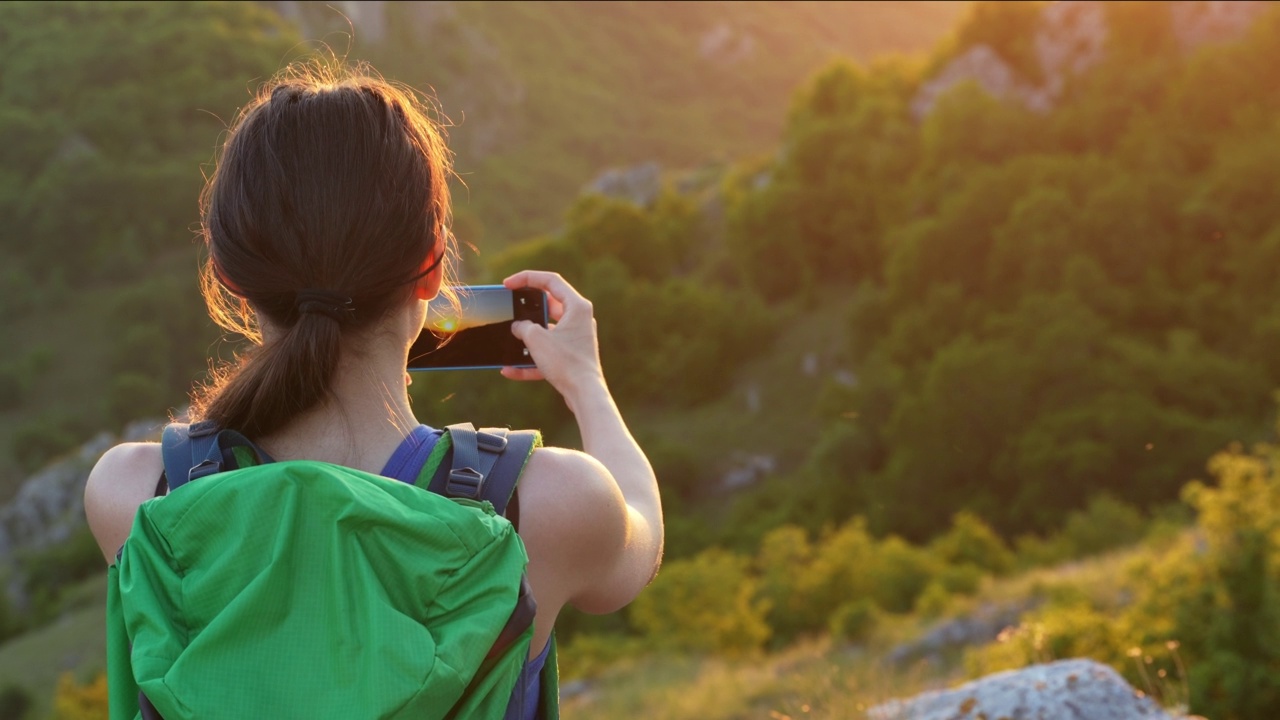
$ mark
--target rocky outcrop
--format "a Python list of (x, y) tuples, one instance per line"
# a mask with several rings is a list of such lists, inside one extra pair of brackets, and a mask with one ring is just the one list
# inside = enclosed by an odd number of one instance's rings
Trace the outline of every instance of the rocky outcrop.
[(602, 173), (589, 183), (584, 192), (599, 194), (629, 201), (641, 207), (649, 207), (656, 201), (661, 189), (660, 166), (654, 161), (633, 166), (611, 169)]
[(975, 720), (979, 718), (1015, 720), (1173, 720), (1171, 716), (1152, 700), (1131, 686), (1111, 667), (1088, 659), (1070, 659), (994, 674), (950, 690), (929, 692), (907, 700), (896, 700), (871, 708), (867, 714), (868, 720)]
[[(25, 481), (14, 498), (0, 509), (0, 574), (13, 569), (16, 561), (27, 551), (39, 550), (62, 542), (85, 525), (83, 498), (85, 483), (91, 469), (103, 452), (117, 443), (156, 439), (163, 422), (158, 420), (132, 422), (119, 437), (103, 432), (91, 439), (74, 452), (49, 465)], [(11, 582), (8, 589), (12, 599), (21, 605), (21, 582)]]
[(1055, 2), (1044, 10), (1033, 43), (1042, 78), (1040, 83), (1034, 84), (1021, 77), (990, 46), (978, 45), (970, 48), (952, 60), (936, 75), (921, 86), (911, 104), (912, 112), (917, 119), (927, 116), (942, 96), (956, 86), (966, 82), (973, 82), (995, 98), (1017, 100), (1029, 109), (1043, 113), (1050, 111), (1059, 97), (1069, 76), (1082, 73), (1101, 59), (1107, 36), (1105, 9), (1101, 3), (1094, 0)]
[[(921, 85), (911, 103), (912, 114), (918, 121), (929, 115), (941, 97), (958, 85), (972, 82), (995, 98), (1019, 102), (1033, 112), (1046, 113), (1053, 109), (1071, 77), (1085, 72), (1103, 59), (1109, 32), (1106, 5), (1098, 0), (1063, 0), (1047, 5), (1041, 16), (1032, 42), (1041, 77), (1036, 83), (1020, 75), (988, 45), (978, 45), (968, 48), (945, 65), (931, 78)], [(1188, 51), (1206, 43), (1227, 41), (1239, 38), (1270, 3), (1257, 1), (1234, 2), (1212, 1), (1168, 3), (1173, 31), (1183, 49)]]
[(716, 25), (703, 34), (699, 41), (699, 53), (704, 59), (724, 65), (734, 65), (749, 58), (755, 53), (756, 43), (754, 36), (744, 31), (737, 30), (723, 22)]
[(1239, 0), (1227, 1), (1220, 0), (1208, 2), (1171, 2), (1172, 23), (1175, 35), (1183, 48), (1189, 50), (1207, 43), (1227, 41), (1241, 37), (1260, 14), (1267, 10), (1272, 3), (1255, 0)]

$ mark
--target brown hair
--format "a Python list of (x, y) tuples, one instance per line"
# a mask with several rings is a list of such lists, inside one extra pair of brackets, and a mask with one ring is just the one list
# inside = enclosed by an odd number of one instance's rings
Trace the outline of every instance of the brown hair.
[[(365, 65), (348, 70), (335, 63), (317, 60), (290, 66), (265, 85), (234, 121), (201, 199), (203, 236), (208, 251), (200, 277), (209, 314), (223, 329), (246, 336), (255, 346), (215, 372), (211, 382), (193, 392), (192, 420), (209, 419), (254, 438), (273, 433), (330, 396), (344, 337), (373, 326), (411, 299), (415, 283), (433, 263), (440, 262), (447, 273), (456, 250), (448, 229), (450, 158), (440, 127), (430, 119), (425, 103), (414, 92), (383, 80)], [(316, 291), (351, 300), (340, 312), (307, 312), (306, 293)], [(255, 314), (264, 315), (281, 333), (264, 343)]]

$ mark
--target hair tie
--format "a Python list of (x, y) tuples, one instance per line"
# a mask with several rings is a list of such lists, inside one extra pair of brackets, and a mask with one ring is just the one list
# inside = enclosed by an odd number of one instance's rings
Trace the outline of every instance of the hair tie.
[(295, 306), (299, 314), (320, 314), (342, 323), (349, 321), (353, 316), (355, 310), (352, 298), (333, 291), (308, 289), (296, 292)]

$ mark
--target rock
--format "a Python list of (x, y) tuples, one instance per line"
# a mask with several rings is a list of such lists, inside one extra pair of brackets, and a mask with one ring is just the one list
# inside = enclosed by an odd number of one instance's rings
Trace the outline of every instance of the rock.
[(563, 683), (560, 687), (560, 696), (562, 700), (571, 699), (580, 696), (589, 694), (592, 689), (592, 685), (587, 680), (579, 679)]
[(649, 207), (655, 202), (661, 189), (660, 180), (660, 167), (655, 161), (634, 166), (611, 169), (604, 172), (588, 185), (587, 191), (631, 202), (641, 207)]
[(802, 360), (802, 372), (806, 375), (811, 377), (817, 375), (819, 368), (819, 359), (817, 354), (811, 352), (805, 354)]
[[(4, 574), (25, 551), (39, 550), (63, 542), (85, 525), (83, 501), (84, 488), (89, 472), (100, 456), (115, 443), (126, 441), (157, 440), (164, 420), (142, 420), (129, 424), (120, 439), (107, 432), (99, 433), (64, 458), (50, 464), (25, 480), (11, 501), (0, 507), (0, 576)], [(10, 573), (7, 589), (10, 599), (21, 606), (23, 600), (23, 573)]]
[(936, 623), (913, 641), (895, 646), (886, 655), (886, 661), (892, 665), (900, 667), (919, 661), (931, 662), (940, 661), (943, 655), (949, 651), (990, 643), (1006, 628), (1018, 625), (1023, 614), (1037, 606), (1040, 602), (1032, 597), (1018, 602), (1004, 604), (986, 603), (966, 615)]
[(912, 114), (918, 121), (929, 115), (943, 95), (958, 85), (968, 82), (974, 82), (986, 92), (996, 98), (1004, 98), (1013, 92), (1018, 82), (1011, 68), (988, 45), (978, 45), (969, 49), (949, 62), (935, 77), (922, 84), (911, 104)]
[(735, 30), (726, 23), (719, 23), (701, 36), (699, 43), (699, 53), (704, 58), (727, 65), (735, 64), (750, 57), (755, 49), (755, 38), (750, 34)]
[(1267, 9), (1270, 3), (1253, 0), (1234, 0), (1230, 2), (1219, 0), (1171, 3), (1171, 17), (1175, 35), (1184, 50), (1190, 50), (1207, 43), (1229, 41), (1242, 37), (1256, 18)]
[(752, 484), (776, 470), (777, 461), (774, 456), (761, 454), (737, 458), (737, 466), (725, 473), (722, 479), (722, 487), (727, 490), (732, 490)]
[(65, 137), (59, 145), (52, 158), (53, 162), (70, 163), (83, 158), (96, 158), (100, 153), (96, 146), (85, 136), (77, 132), (73, 132)]
[(1043, 74), (1044, 81), (1040, 91), (1045, 96), (1042, 101), (1053, 102), (1061, 93), (1067, 77), (1084, 73), (1102, 60), (1109, 31), (1104, 4), (1093, 0), (1086, 1), (1054, 3), (1046, 7), (1043, 13), (1039, 31), (1034, 40), (1037, 58)]
[(1171, 716), (1150, 699), (1132, 687), (1111, 667), (1086, 659), (1069, 659), (991, 675), (950, 690), (927, 692), (907, 700), (894, 700), (871, 708), (867, 713), (867, 720), (975, 720), (979, 718), (1019, 720), (1172, 720)]
[(1108, 32), (1104, 6), (1095, 0), (1084, 0), (1077, 2), (1056, 2), (1045, 8), (1033, 41), (1042, 78), (1038, 86), (1021, 77), (989, 46), (977, 45), (953, 59), (931, 80), (923, 84), (912, 102), (912, 111), (917, 120), (927, 116), (944, 93), (965, 82), (973, 82), (995, 98), (1017, 100), (1030, 110), (1040, 113), (1051, 112), (1069, 77), (1083, 73), (1102, 59)]
[[(1105, 4), (1096, 0), (1061, 0), (1047, 5), (1043, 11), (1033, 41), (1037, 61), (1040, 66), (1041, 80), (1037, 85), (1019, 76), (993, 49), (985, 45), (973, 46), (951, 60), (933, 77), (922, 84), (911, 103), (912, 114), (918, 121), (928, 116), (944, 94), (960, 84), (972, 81), (993, 97), (1017, 101), (1034, 112), (1045, 113), (1053, 109), (1070, 77), (1081, 74), (1098, 64), (1104, 56), (1109, 29)], [(1206, 43), (1234, 40), (1242, 36), (1270, 3), (1254, 0), (1229, 2), (1219, 1), (1168, 3), (1174, 33), (1184, 52)]]

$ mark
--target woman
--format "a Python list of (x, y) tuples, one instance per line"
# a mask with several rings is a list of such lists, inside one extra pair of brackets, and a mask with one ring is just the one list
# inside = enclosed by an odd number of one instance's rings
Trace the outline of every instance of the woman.
[[(423, 325), (428, 302), (445, 302), (454, 248), (449, 232), (449, 156), (438, 131), (413, 95), (367, 74), (340, 75), (313, 65), (288, 69), (243, 110), (230, 131), (202, 200), (203, 232), (209, 251), (201, 280), (211, 316), (225, 328), (248, 336), (257, 346), (195, 395), (191, 415), (240, 431), (276, 460), (308, 459), (381, 474), (397, 451), (422, 435), (405, 389), (407, 352)], [(501, 374), (515, 381), (546, 380), (562, 396), (581, 427), (584, 451), (540, 447), (531, 457), (519, 482), (520, 533), (529, 557), (527, 573), (537, 604), (528, 672), (537, 673), (559, 610), (568, 604), (590, 613), (611, 612), (629, 603), (655, 575), (662, 551), (663, 524), (656, 480), (647, 459), (630, 434), (609, 393), (600, 364), (591, 304), (555, 273), (527, 271), (505, 278), (507, 288), (535, 287), (549, 293), (552, 326), (516, 322), (511, 331), (526, 344), (538, 369), (505, 368)], [(86, 485), (85, 506), (90, 526), (109, 564), (128, 536), (139, 505), (155, 495), (163, 464), (157, 443), (129, 443), (112, 448), (99, 460)]]

